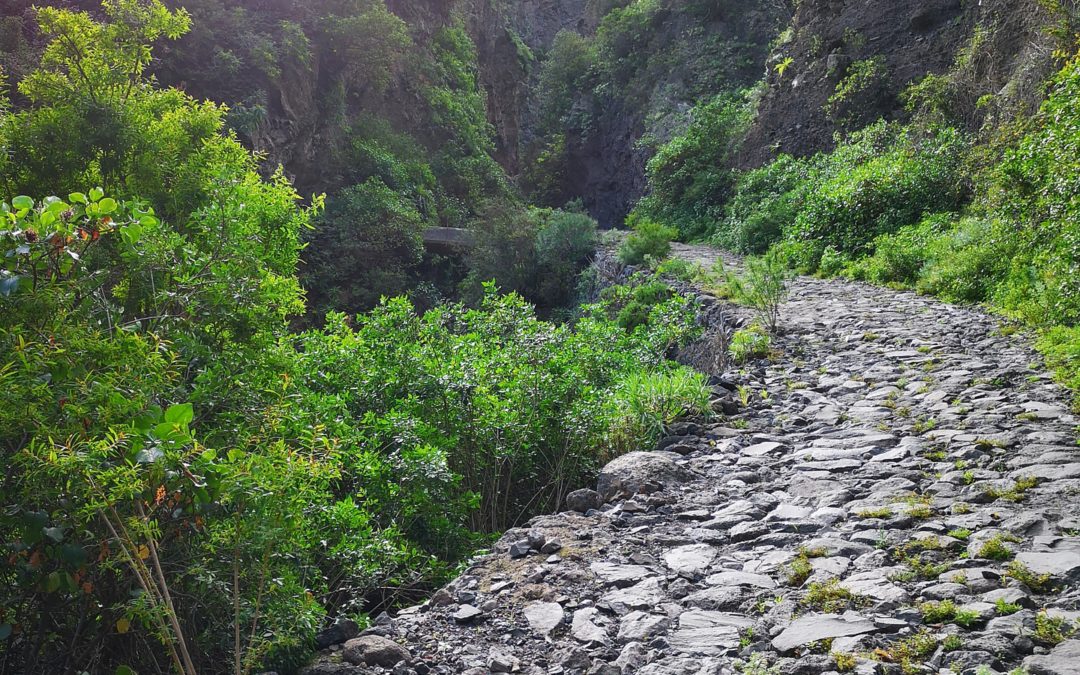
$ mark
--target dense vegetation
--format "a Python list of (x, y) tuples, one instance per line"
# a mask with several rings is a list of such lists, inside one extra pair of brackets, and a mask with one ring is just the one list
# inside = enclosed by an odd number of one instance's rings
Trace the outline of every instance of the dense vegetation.
[[(579, 212), (498, 208), (476, 212), (478, 239), (463, 288), (470, 304), (444, 303), (424, 312), (405, 297), (381, 301), (379, 296), (411, 288), (403, 277), (422, 262), (417, 235), (439, 207), (440, 180), (407, 139), (381, 127), (351, 144), (359, 181), (329, 199), (302, 200), (280, 171), (268, 173), (230, 127), (237, 112), (158, 84), (147, 72), (155, 42), (185, 35), (195, 15), (146, 0), (111, 0), (98, 15), (46, 7), (35, 12), (47, 45), (0, 107), (0, 186), (9, 197), (0, 203), (0, 446), (6, 472), (0, 488), (0, 631), (4, 668), (15, 671), (292, 672), (311, 655), (314, 635), (329, 617), (365, 614), (427, 590), (494, 533), (559, 504), (567, 490), (581, 485), (605, 458), (651, 443), (676, 416), (708, 413), (709, 394), (702, 377), (666, 360), (672, 350), (696, 336), (693, 307), (670, 291), (655, 297), (630, 322), (620, 321), (633, 290), (609, 292), (601, 303), (571, 312), (579, 272), (595, 249), (595, 222)], [(438, 103), (457, 147), (486, 142), (462, 111), (477, 106), (446, 88), (466, 77), (463, 34), (450, 28), (435, 36), (430, 100)], [(304, 254), (311, 291), (328, 309), (376, 306), (357, 318), (328, 310), (323, 328), (290, 331), (306, 310), (299, 268)], [(520, 295), (499, 293), (490, 279), (574, 316), (573, 323), (544, 322)], [(462, 187), (486, 197), (508, 193), (483, 182)], [(471, 155), (454, 150), (438, 156), (453, 165)], [(483, 174), (458, 169), (448, 171), (464, 181)]]
[[(689, 124), (688, 136), (695, 136), (710, 144), (716, 155), (702, 158), (702, 166), (682, 168), (685, 174), (696, 170), (706, 173), (705, 164), (721, 173), (729, 172), (722, 160), (731, 136), (718, 124), (703, 126), (713, 117), (687, 113), (695, 104), (726, 115), (739, 114), (730, 106), (737, 93), (757, 80), (768, 49), (768, 42), (791, 11), (786, 1), (755, 3), (752, 8), (730, 0), (612, 0), (594, 3), (601, 18), (594, 34), (584, 35), (568, 30), (560, 32), (540, 61), (537, 92), (538, 122), (534, 141), (524, 149), (527, 159), (523, 184), (528, 196), (539, 202), (558, 206), (575, 197), (594, 198), (593, 194), (580, 194), (583, 164), (615, 159), (597, 154), (609, 150), (610, 136), (635, 134), (637, 155), (647, 157), (657, 151), (667, 156), (650, 165), (654, 191), (666, 189), (655, 178), (667, 177), (660, 168), (673, 165), (684, 139), (663, 146)], [(719, 198), (709, 176), (701, 176), (685, 189), (685, 203)], [(632, 157), (620, 156), (619, 162), (633, 161)], [(675, 189), (674, 176), (666, 186)]]
[[(602, 290), (584, 273), (598, 246), (597, 222), (586, 213), (577, 181), (583, 153), (596, 153), (615, 118), (634, 136), (650, 189), (626, 222), (633, 230), (619, 250), (621, 261), (688, 277), (689, 265), (661, 264), (673, 238), (702, 239), (756, 257), (727, 289), (761, 316), (729, 346), (736, 362), (767, 356), (789, 269), (897, 285), (958, 302), (984, 302), (1039, 329), (1041, 348), (1066, 382), (1080, 390), (1080, 70), (1073, 13), (1054, 2), (1059, 68), (1036, 115), (1018, 115), (973, 77), (981, 42), (965, 46), (953, 71), (912, 82), (897, 119), (868, 119), (866, 105), (889, 75), (872, 57), (846, 64), (826, 107), (842, 134), (833, 149), (804, 157), (780, 155), (757, 169), (736, 168), (767, 82), (753, 88), (764, 43), (738, 37), (743, 14), (728, 0), (638, 0), (588, 3), (599, 19), (595, 32), (561, 31), (543, 55), (513, 43), (540, 93), (522, 177), (511, 177), (495, 158), (499, 151), (466, 4), (353, 0), (266, 3), (261, 0), (81, 0), (34, 10), (16, 1), (0, 23), (0, 449), (6, 470), (0, 489), (0, 670), (51, 672), (293, 672), (311, 655), (316, 632), (337, 616), (357, 617), (422, 596), (496, 533), (557, 506), (613, 455), (652, 445), (677, 416), (710, 414), (705, 378), (669, 360), (675, 350), (698, 337), (694, 307), (658, 276), (641, 274)], [(423, 236), (434, 225), (469, 230), (468, 251), (432, 253)], [(757, 29), (791, 13), (786, 2), (764, 2), (755, 12)], [(772, 87), (792, 62), (770, 61)]]
[[(800, 272), (834, 275), (916, 289), (955, 302), (985, 303), (1040, 330), (1040, 346), (1067, 385), (1080, 387), (1080, 223), (1076, 155), (1080, 122), (1080, 56), (1067, 57), (1076, 49), (1075, 15), (1057, 6), (1062, 22), (1053, 26), (1061, 43), (1061, 70), (1049, 84), (1045, 100), (1034, 116), (1017, 116), (996, 105), (994, 93), (980, 91), (969, 71), (981, 41), (964, 46), (952, 72), (919, 80), (904, 94), (910, 118), (905, 122), (878, 120), (840, 137), (834, 150), (806, 157), (780, 156), (762, 167), (741, 172), (731, 168), (748, 115), (735, 101), (720, 99), (699, 106), (687, 131), (660, 148), (650, 164), (651, 194), (639, 203), (632, 217), (651, 219), (679, 230), (682, 238), (708, 238), (720, 246), (751, 255), (771, 250)], [(850, 77), (841, 79), (831, 103), (844, 101), (867, 69), (853, 64)]]

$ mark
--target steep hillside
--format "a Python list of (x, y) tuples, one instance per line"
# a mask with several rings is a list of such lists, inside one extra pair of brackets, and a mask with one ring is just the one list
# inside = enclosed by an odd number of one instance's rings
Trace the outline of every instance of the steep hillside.
[(768, 86), (738, 160), (742, 166), (758, 166), (779, 153), (806, 155), (833, 147), (835, 133), (860, 128), (882, 116), (891, 119), (907, 118), (901, 93), (930, 74), (943, 75), (952, 71), (960, 78), (963, 90), (953, 103), (964, 108), (962, 121), (967, 128), (976, 131), (990, 109), (976, 104), (983, 95), (997, 95), (996, 111), (1031, 112), (1041, 99), (1041, 85), (1053, 71), (1054, 37), (1046, 30), (1057, 20), (1042, 0), (988, 0), (976, 3), (953, 0), (924, 0), (901, 3), (878, 0), (857, 3), (826, 0), (800, 2), (791, 24), (770, 57), (766, 81)]

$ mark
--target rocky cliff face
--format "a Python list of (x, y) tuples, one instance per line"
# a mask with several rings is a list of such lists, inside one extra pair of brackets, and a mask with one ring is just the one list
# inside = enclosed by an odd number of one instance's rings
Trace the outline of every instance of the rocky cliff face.
[[(769, 59), (767, 77), (768, 90), (760, 104), (758, 116), (744, 146), (743, 166), (760, 165), (779, 152), (804, 155), (832, 147), (834, 133), (883, 116), (894, 118), (905, 116), (900, 93), (929, 74), (945, 75), (951, 71), (961, 80), (955, 84), (972, 95), (971, 106), (981, 94), (998, 95), (999, 104), (1013, 108), (1034, 105), (1040, 84), (1051, 70), (1052, 41), (1045, 29), (1052, 20), (1038, 0), (984, 0), (976, 3), (957, 0), (919, 0), (914, 2), (821, 0), (799, 2), (791, 27)], [(873, 81), (851, 90), (848, 100), (835, 105), (831, 116), (829, 102), (856, 67), (876, 59)], [(960, 121), (977, 128), (980, 116), (973, 110)]]

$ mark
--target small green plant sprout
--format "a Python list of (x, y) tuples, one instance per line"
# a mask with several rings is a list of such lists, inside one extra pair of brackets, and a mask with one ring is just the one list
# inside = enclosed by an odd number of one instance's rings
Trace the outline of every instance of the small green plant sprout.
[(958, 634), (950, 634), (942, 642), (941, 647), (947, 652), (960, 650), (964, 644), (963, 640)]
[(1007, 444), (1004, 440), (992, 438), (978, 438), (975, 442), (976, 449), (984, 451), (995, 449), (1000, 449), (1006, 447)]
[(765, 655), (760, 652), (755, 652), (746, 662), (735, 662), (736, 668), (744, 675), (779, 675), (780, 670), (779, 665), (770, 666)]
[(995, 602), (995, 610), (997, 614), (1002, 616), (1014, 614), (1022, 609), (1021, 605), (1009, 602), (1002, 598), (998, 598)]
[(1005, 573), (1005, 577), (1014, 579), (1022, 583), (1035, 593), (1043, 594), (1051, 592), (1053, 588), (1051, 581), (1052, 577), (1048, 574), (1037, 574), (1021, 562), (1015, 560), (1009, 563)]
[(739, 385), (737, 388), (737, 395), (742, 406), (745, 407), (749, 407), (751, 401), (752, 389), (749, 385)]
[(1016, 540), (1006, 535), (997, 534), (988, 539), (979, 549), (977, 555), (981, 558), (1000, 561), (1009, 560), (1014, 556), (1014, 552), (1006, 543)]
[(808, 557), (804, 553), (800, 553), (786, 568), (786, 577), (787, 582), (790, 586), (799, 587), (808, 579), (813, 572), (813, 568)]
[(825, 582), (812, 582), (807, 592), (800, 602), (802, 606), (826, 613), (840, 613), (863, 602), (865, 599), (842, 587), (838, 579), (831, 579)]
[(874, 508), (865, 509), (855, 512), (857, 517), (865, 519), (887, 519), (893, 517), (893, 511), (887, 507), (878, 507)]
[(871, 331), (867, 331), (862, 334), (862, 340), (866, 342), (872, 342), (878, 340), (881, 336), (876, 333)]
[(919, 611), (925, 623), (932, 624), (939, 624), (951, 622), (956, 615), (957, 608), (954, 602), (950, 600), (945, 600), (938, 602), (928, 602), (922, 603), (919, 607)]
[(1078, 629), (1074, 623), (1065, 617), (1057, 616), (1052, 616), (1044, 610), (1036, 614), (1035, 621), (1036, 627), (1032, 637), (1038, 642), (1053, 646), (1058, 644), (1075, 635)]
[(981, 622), (983, 617), (977, 610), (963, 607), (958, 607), (952, 622), (965, 628), (969, 628)]
[(793, 57), (789, 56), (781, 61), (775, 64), (774, 68), (777, 74), (781, 78), (783, 78), (785, 73), (790, 66), (794, 63)]
[(918, 434), (922, 434), (937, 428), (937, 423), (936, 419), (931, 417), (932, 418), (918, 419), (913, 423), (913, 431)]
[(1026, 498), (1027, 491), (1037, 486), (1039, 482), (1038, 478), (1031, 476), (1023, 476), (1015, 481), (1013, 485), (1005, 488), (989, 488), (984, 492), (990, 499), (1001, 499), (1015, 503), (1023, 502)]
[(780, 317), (780, 309), (788, 294), (788, 281), (790, 274), (781, 255), (774, 249), (762, 256), (747, 259), (745, 263), (745, 272), (741, 275), (728, 274), (726, 282), (735, 301), (755, 309), (762, 324), (770, 333), (776, 333)]
[(831, 656), (838, 672), (849, 672), (854, 670), (858, 663), (857, 657), (853, 654), (845, 652), (832, 651)]
[(933, 653), (938, 648), (938, 641), (932, 632), (926, 630), (921, 631), (898, 641), (887, 647), (876, 650), (871, 655), (875, 660), (890, 662), (898, 664), (905, 675), (912, 675), (923, 672), (920, 666), (922, 661)]
[(905, 514), (913, 518), (922, 519), (926, 519), (933, 516), (932, 502), (933, 498), (929, 495), (910, 495), (910, 496), (898, 499), (897, 501), (906, 505)]
[(970, 529), (964, 528), (955, 528), (947, 532), (947, 536), (957, 539), (961, 541), (965, 541), (971, 536), (972, 532)]

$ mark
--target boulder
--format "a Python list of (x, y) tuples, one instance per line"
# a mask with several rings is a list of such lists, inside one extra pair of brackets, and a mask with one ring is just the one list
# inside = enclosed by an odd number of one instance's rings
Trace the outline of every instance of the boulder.
[(637, 494), (648, 494), (664, 488), (688, 482), (693, 479), (693, 473), (675, 463), (670, 457), (658, 453), (632, 452), (617, 458), (606, 465), (599, 474), (597, 491), (601, 500), (608, 502), (633, 496)]
[(315, 638), (316, 647), (319, 649), (324, 649), (330, 646), (343, 643), (358, 636), (359, 634), (359, 628), (356, 622), (349, 619), (339, 619), (332, 625), (318, 633)]
[(568, 510), (584, 513), (594, 509), (598, 509), (602, 504), (599, 494), (594, 490), (585, 488), (573, 491), (568, 494), (566, 498), (566, 506)]
[(409, 651), (392, 640), (376, 635), (366, 635), (349, 640), (345, 643), (342, 655), (347, 662), (356, 665), (391, 667), (402, 661), (408, 661), (411, 657)]

